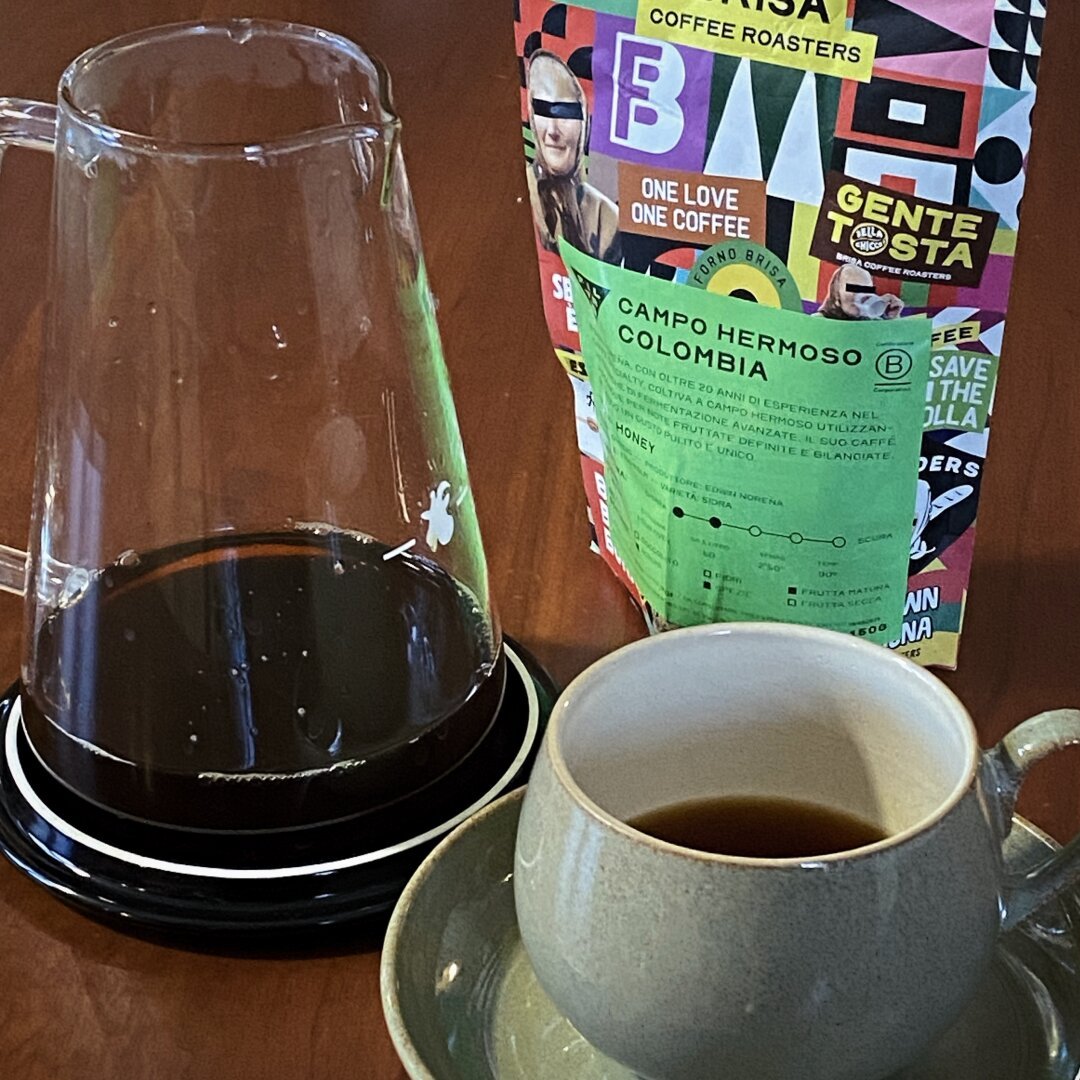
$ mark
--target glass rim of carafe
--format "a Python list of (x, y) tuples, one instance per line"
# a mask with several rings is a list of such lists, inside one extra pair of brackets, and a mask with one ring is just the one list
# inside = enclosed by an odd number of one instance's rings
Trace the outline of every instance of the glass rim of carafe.
[[(345, 36), (302, 23), (260, 18), (191, 20), (163, 24), (122, 34), (87, 49), (68, 64), (59, 81), (58, 104), (61, 111), (91, 131), (101, 142), (129, 151), (162, 157), (204, 158), (248, 160), (292, 152), (333, 142), (362, 138), (371, 141), (384, 139), (389, 131), (393, 136), (401, 129), (401, 122), (393, 105), (389, 73), (379, 59)], [(195, 142), (163, 138), (113, 125), (86, 111), (77, 104), (74, 94), (79, 77), (93, 64), (106, 59), (118, 51), (162, 39), (198, 33), (261, 31), (284, 37), (292, 36), (322, 45), (371, 66), (374, 72), (378, 107), (385, 115), (384, 119), (320, 125), (272, 138), (251, 141)]]

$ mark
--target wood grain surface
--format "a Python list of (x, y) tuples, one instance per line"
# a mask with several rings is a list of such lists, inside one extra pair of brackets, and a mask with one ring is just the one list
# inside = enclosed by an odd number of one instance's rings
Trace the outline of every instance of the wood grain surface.
[[(0, 93), (52, 101), (60, 71), (82, 49), (130, 29), (201, 16), (260, 15), (319, 25), (361, 41), (390, 68), (405, 129), (405, 150), (501, 619), (563, 684), (599, 656), (644, 633), (630, 601), (589, 548), (569, 385), (551, 352), (543, 322), (522, 164), (511, 0), (251, 0), (241, 8), (221, 0), (130, 0), (109, 4), (56, 0), (30, 4), (1, 0)], [(124, 936), (70, 911), (0, 860), (0, 1077), (24, 1080), (397, 1080), (404, 1076), (386, 1036), (378, 1004), (378, 937), (321, 955), (246, 956), (191, 952)], [(1080, 279), (1080, 200), (1075, 198), (1080, 152), (1073, 58), (1080, 53), (1080, 6), (1050, 3), (1033, 157), (982, 506), (973, 582), (959, 671), (943, 676), (973, 712), (986, 745), (1023, 717), (1045, 707), (1080, 703), (1077, 618), (1080, 614), (1080, 435), (1080, 360), (1076, 343), (1080, 304), (1071, 287)], [(45, 156), (14, 150), (5, 156), (0, 181), (0, 426), (5, 435), (5, 461), (0, 473), (0, 542), (23, 546), (28, 528), (51, 163)], [(1080, 825), (1080, 753), (1041, 766), (1025, 792), (1021, 810), (1063, 840)], [(0, 595), (0, 679), (6, 686), (19, 672), (21, 604)]]

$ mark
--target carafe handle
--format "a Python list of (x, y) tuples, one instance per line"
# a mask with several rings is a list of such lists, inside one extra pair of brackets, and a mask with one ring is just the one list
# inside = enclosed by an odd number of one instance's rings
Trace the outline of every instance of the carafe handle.
[(54, 152), (57, 122), (57, 107), (51, 104), (21, 99), (0, 97), (0, 157), (7, 146), (17, 146)]
[[(55, 152), (57, 119), (57, 106), (46, 103), (12, 98), (0, 98), (0, 165), (5, 150), (12, 146)], [(25, 597), (28, 554), (23, 550), (0, 544), (0, 590)]]

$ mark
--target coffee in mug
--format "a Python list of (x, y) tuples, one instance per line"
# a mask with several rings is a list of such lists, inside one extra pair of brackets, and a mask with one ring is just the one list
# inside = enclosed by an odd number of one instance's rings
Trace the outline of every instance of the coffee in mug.
[(885, 840), (887, 834), (877, 826), (848, 813), (823, 805), (780, 797), (750, 796), (720, 796), (670, 804), (637, 816), (627, 823), (633, 828), (671, 844), (714, 854), (758, 858), (809, 857), (853, 850)]

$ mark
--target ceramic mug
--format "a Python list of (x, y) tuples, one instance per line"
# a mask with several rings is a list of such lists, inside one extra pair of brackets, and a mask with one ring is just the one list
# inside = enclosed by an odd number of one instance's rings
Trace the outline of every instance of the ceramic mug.
[[(1031, 876), (1011, 875), (1002, 852), (1024, 771), (1051, 751), (1080, 741), (1080, 712), (1060, 709), (1023, 722), (989, 753), (980, 754), (973, 722), (957, 698), (935, 677), (895, 653), (831, 631), (777, 624), (740, 624), (676, 630), (620, 649), (576, 678), (558, 701), (524, 801), (515, 853), (515, 896), (522, 937), (541, 984), (561, 1010), (596, 1047), (649, 1080), (696, 1080), (716, 1076), (777, 1080), (878, 1080), (907, 1065), (958, 1016), (990, 960), (997, 936), (1080, 875), (1080, 840), (1075, 840)], [(879, 826), (888, 838), (861, 848), (812, 858), (770, 859), (712, 855), (656, 840), (625, 823), (658, 807), (721, 795), (784, 797), (838, 809)]]

